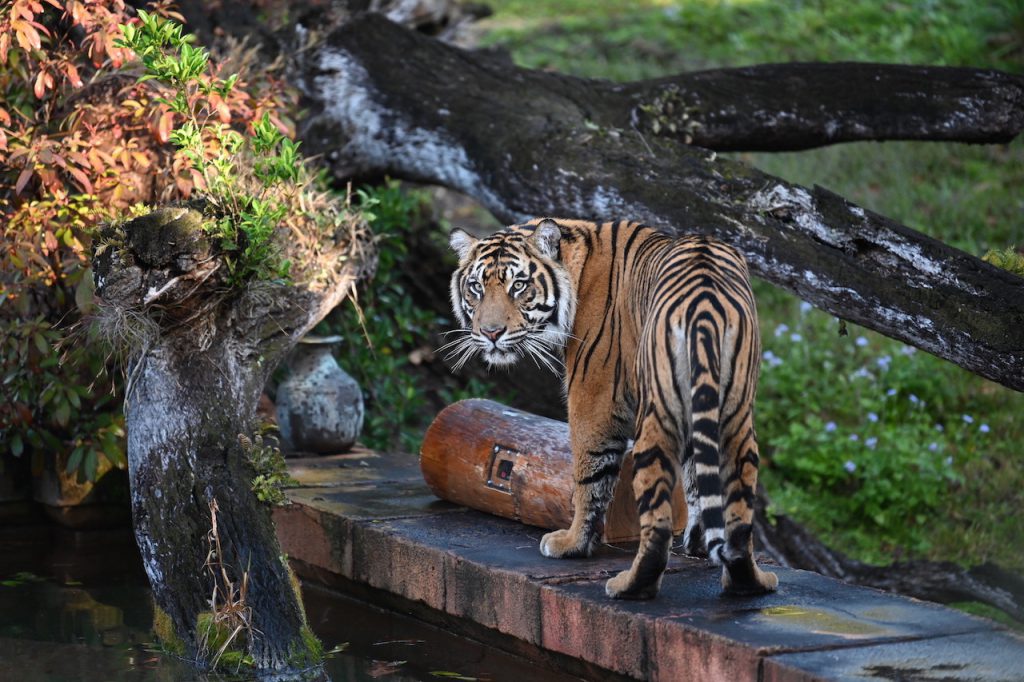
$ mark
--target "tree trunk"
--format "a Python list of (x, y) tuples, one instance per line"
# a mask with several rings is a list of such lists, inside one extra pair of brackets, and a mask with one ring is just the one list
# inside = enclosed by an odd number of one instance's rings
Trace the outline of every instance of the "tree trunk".
[[(308, 150), (322, 153), (337, 178), (383, 174), (452, 187), (473, 196), (506, 222), (544, 214), (599, 219), (634, 218), (673, 233), (712, 233), (742, 250), (754, 273), (834, 314), (923, 349), (1016, 390), (1024, 390), (1024, 280), (879, 215), (863, 209), (822, 188), (806, 189), (673, 139), (644, 134), (644, 115), (657, 115), (659, 96), (664, 100), (664, 80), (622, 86), (518, 68), (490, 55), (463, 51), (408, 31), (376, 15), (363, 15), (335, 30), (320, 46), (299, 54), (295, 78), (310, 111), (300, 131)], [(992, 72), (974, 72), (977, 84), (996, 83), (994, 100), (1006, 99), (1003, 118), (1011, 122), (998, 139), (1016, 134), (1021, 124), (1020, 78)], [(968, 103), (954, 117), (965, 131), (981, 115)], [(887, 129), (895, 134), (911, 117), (907, 110)], [(966, 73), (936, 69), (939, 82)], [(641, 121), (635, 129), (626, 124), (636, 115)], [(645, 98), (652, 105), (646, 110), (636, 104)], [(875, 105), (866, 103), (862, 114), (869, 115)]]
[[(253, 467), (249, 460), (256, 426), (255, 408), (267, 375), (293, 343), (339, 302), (372, 259), (357, 235), (337, 248), (334, 271), (324, 273), (327, 281), (317, 286), (254, 282), (232, 290), (220, 276), (224, 263), (202, 234), (202, 216), (196, 211), (180, 208), (159, 210), (121, 226), (106, 226), (96, 241), (94, 272), (101, 308), (100, 324), (131, 353), (125, 408), (134, 531), (158, 606), (168, 615), (187, 655), (202, 668), (212, 665), (218, 652), (205, 644), (197, 624), (202, 614), (233, 609), (249, 621), (247, 650), (258, 672), (280, 679), (305, 676), (316, 657), (310, 649), (303, 613), (277, 542), (268, 506), (259, 501), (252, 489)], [(221, 587), (216, 610), (210, 604), (216, 586)]]

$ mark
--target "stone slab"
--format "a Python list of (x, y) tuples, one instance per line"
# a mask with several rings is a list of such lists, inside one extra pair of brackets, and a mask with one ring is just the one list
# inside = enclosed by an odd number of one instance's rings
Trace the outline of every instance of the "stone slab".
[[(543, 530), (438, 501), (422, 481), (414, 456), (358, 454), (290, 461), (289, 468), (302, 486), (288, 492), (293, 504), (274, 513), (284, 551), (308, 569), (340, 576), (545, 650), (583, 660), (619, 675), (648, 680), (787, 680), (870, 679), (1012, 679), (1005, 675), (1024, 658), (1024, 643), (992, 622), (937, 605), (847, 585), (813, 573), (773, 567), (781, 579), (778, 593), (754, 598), (725, 598), (720, 595), (719, 570), (701, 560), (673, 556), (658, 599), (644, 602), (614, 601), (604, 595), (604, 581), (630, 565), (633, 546), (601, 546), (592, 558), (562, 562), (542, 557), (537, 549)], [(948, 667), (905, 677), (899, 671), (933, 670), (922, 665), (931, 660)], [(953, 676), (934, 675), (944, 669)]]

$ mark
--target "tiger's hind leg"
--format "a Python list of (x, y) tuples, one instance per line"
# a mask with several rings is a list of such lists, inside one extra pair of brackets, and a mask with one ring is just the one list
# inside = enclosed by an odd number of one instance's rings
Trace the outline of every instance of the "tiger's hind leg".
[(650, 415), (644, 419), (634, 447), (634, 471), (632, 484), (640, 519), (640, 544), (632, 567), (606, 582), (606, 594), (612, 598), (635, 599), (649, 599), (657, 595), (668, 560), (672, 541), (673, 519), (671, 499), (677, 476), (676, 456), (678, 439), (662, 430), (659, 420), (650, 409)]
[(778, 577), (773, 573), (764, 571), (757, 566), (753, 553), (753, 516), (759, 457), (751, 412), (748, 407), (746, 417), (736, 420), (738, 427), (724, 434), (722, 473), (725, 496), (726, 543), (721, 554), (723, 565), (722, 580), (723, 592), (733, 595), (755, 595), (774, 591), (778, 584)]

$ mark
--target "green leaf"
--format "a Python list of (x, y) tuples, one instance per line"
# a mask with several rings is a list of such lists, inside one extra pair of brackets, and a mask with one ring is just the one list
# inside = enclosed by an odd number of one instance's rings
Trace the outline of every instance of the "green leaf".
[(68, 474), (72, 474), (79, 468), (86, 450), (85, 446), (79, 446), (74, 449), (69, 457), (64, 471)]
[(70, 405), (65, 398), (64, 400), (59, 401), (54, 413), (54, 419), (57, 424), (63, 427), (69, 423), (71, 410)]
[(91, 482), (95, 481), (98, 465), (98, 456), (96, 450), (92, 449), (89, 449), (84, 462), (84, 472), (86, 479)]

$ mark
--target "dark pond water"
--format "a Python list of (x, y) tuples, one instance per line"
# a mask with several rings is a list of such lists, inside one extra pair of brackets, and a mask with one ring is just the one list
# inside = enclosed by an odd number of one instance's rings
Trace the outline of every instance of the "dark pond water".
[[(133, 541), (128, 530), (73, 532), (46, 524), (12, 525), (0, 520), (0, 682), (173, 682), (200, 679), (185, 663), (159, 653), (153, 643), (151, 598)], [(528, 661), (454, 635), (394, 612), (384, 611), (315, 586), (304, 587), (309, 622), (328, 649), (343, 644), (345, 649), (327, 659), (327, 672), (333, 682), (351, 682), (369, 680), (412, 680), (437, 682), (474, 679), (498, 682), (555, 681), (579, 679), (536, 668)]]

